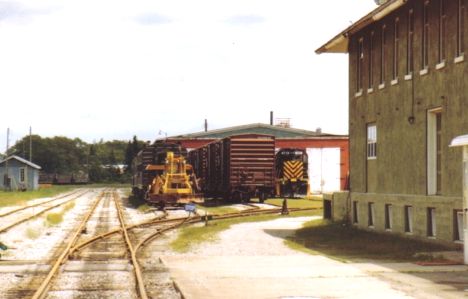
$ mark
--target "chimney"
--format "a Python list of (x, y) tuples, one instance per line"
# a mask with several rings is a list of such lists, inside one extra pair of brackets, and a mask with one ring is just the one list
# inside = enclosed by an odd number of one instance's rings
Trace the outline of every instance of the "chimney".
[(270, 111), (270, 125), (273, 125), (273, 111)]
[(208, 130), (208, 124), (207, 119), (205, 119), (204, 128), (205, 132), (209, 131)]
[(321, 134), (322, 134), (322, 130), (319, 126), (317, 129), (316, 127), (316, 133)]

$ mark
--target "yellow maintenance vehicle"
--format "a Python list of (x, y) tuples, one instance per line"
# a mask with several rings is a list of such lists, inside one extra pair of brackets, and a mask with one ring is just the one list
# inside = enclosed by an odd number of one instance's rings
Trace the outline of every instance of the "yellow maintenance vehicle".
[(173, 152), (167, 152), (165, 163), (157, 165), (151, 164), (146, 166), (146, 171), (152, 171), (156, 174), (148, 188), (146, 195), (146, 201), (152, 204), (157, 204), (163, 209), (166, 205), (181, 205), (193, 202), (198, 203), (203, 202), (203, 198), (197, 193), (199, 189), (197, 181), (191, 165), (186, 163), (185, 158), (181, 155), (176, 157)]

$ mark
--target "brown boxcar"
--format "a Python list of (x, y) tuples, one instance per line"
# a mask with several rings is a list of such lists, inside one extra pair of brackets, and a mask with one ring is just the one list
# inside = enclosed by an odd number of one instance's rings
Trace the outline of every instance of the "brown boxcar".
[(197, 164), (196, 171), (197, 176), (202, 179), (202, 189), (207, 197), (222, 197), (227, 200), (241, 201), (248, 200), (253, 196), (258, 197), (262, 202), (266, 197), (274, 194), (275, 182), (275, 137), (270, 135), (250, 134), (232, 136), (213, 142), (201, 148), (194, 150), (198, 152), (191, 154), (191, 162), (193, 165)]

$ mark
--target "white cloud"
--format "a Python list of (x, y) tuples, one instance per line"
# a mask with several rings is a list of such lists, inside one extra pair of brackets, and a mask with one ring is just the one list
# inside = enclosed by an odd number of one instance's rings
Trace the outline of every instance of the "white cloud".
[(186, 133), (203, 129), (203, 120), (207, 118), (211, 129), (254, 122), (269, 122), (269, 110), (275, 111), (275, 116), (291, 118), (295, 127), (312, 130), (321, 126), (325, 132), (347, 133), (347, 57), (343, 55), (315, 55), (315, 50), (346, 27), (374, 7), (373, 0), (312, 1), (308, 0), (243, 0), (235, 1), (213, 0), (133, 1), (49, 0), (17, 2), (9, 11), (10, 16), (30, 11), (45, 11), (49, 12), (29, 18), (27, 22), (0, 22), (0, 96), (5, 113), (0, 120), (0, 151), (4, 150), (6, 127), (12, 128), (18, 138), (27, 133), (31, 124), (35, 133), (46, 136), (65, 135), (90, 141), (99, 139), (130, 138), (135, 134), (142, 139), (154, 139), (159, 129), (171, 134)]

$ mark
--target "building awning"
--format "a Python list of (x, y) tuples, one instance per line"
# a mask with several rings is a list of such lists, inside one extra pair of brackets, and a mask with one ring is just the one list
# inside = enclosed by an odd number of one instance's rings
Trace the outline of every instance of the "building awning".
[(406, 0), (388, 0), (387, 2), (379, 6), (374, 10), (362, 18), (346, 29), (315, 51), (317, 54), (328, 53), (348, 53), (349, 49), (349, 36), (359, 31), (370, 24), (375, 22), (379, 20), (388, 15), (403, 5), (408, 1)]
[(463, 146), (468, 146), (468, 135), (464, 135), (454, 138), (451, 142), (450, 147)]

